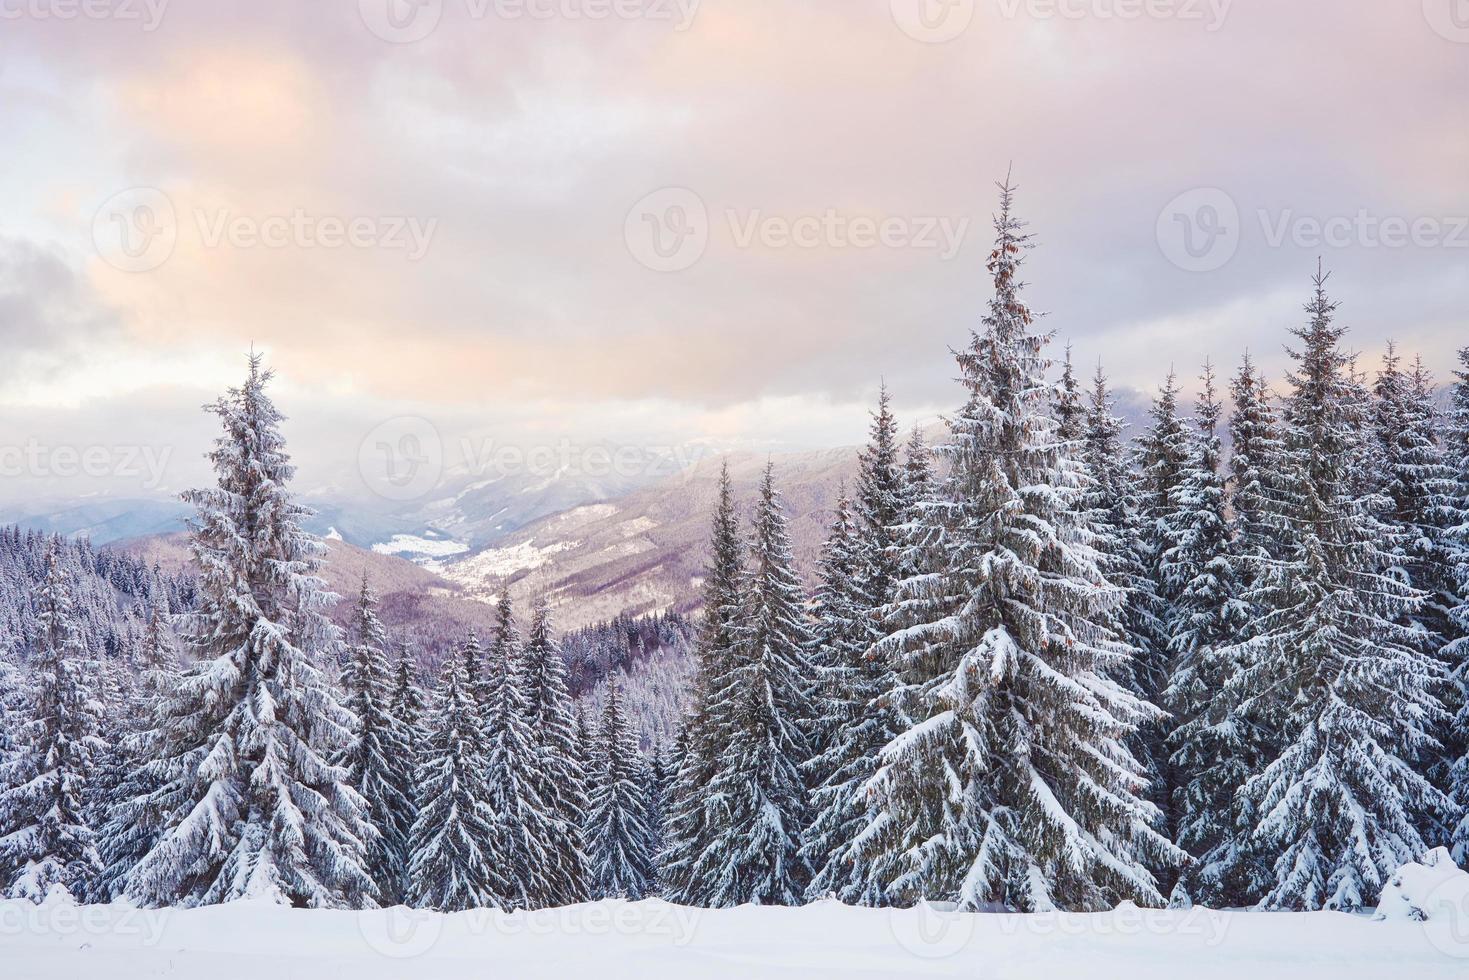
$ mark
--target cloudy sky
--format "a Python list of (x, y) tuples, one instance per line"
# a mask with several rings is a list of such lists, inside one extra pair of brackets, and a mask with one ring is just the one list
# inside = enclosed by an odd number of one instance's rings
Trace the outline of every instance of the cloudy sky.
[(400, 416), (429, 419), (448, 442), (469, 431), (505, 441), (594, 440), (654, 446), (692, 440), (775, 449), (856, 442), (880, 378), (908, 418), (931, 418), (957, 401), (947, 353), (980, 315), (995, 181), (1011, 169), (1037, 242), (1029, 270), (1032, 301), (1087, 366), (1102, 358), (1118, 383), (1148, 391), (1172, 365), (1191, 376), (1205, 356), (1230, 368), (1247, 347), (1277, 376), (1318, 255), (1330, 269), (1354, 345), (1372, 356), (1392, 337), (1443, 373), (1469, 333), (1469, 11), (1467, 0), (350, 0), (0, 0), (0, 444), (0, 498), (55, 487), (55, 448), (149, 446), (174, 452), (174, 471), (145, 489), (111, 473), (106, 490), (163, 492), (194, 479), (211, 428), (197, 406), (240, 375), (250, 345), (268, 353), (306, 480), (338, 480), (372, 430)]

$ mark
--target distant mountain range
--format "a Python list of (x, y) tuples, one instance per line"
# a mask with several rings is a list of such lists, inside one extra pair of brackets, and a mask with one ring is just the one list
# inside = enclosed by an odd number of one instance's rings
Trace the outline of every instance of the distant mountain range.
[[(490, 606), (505, 588), (522, 610), (539, 594), (549, 598), (558, 628), (571, 629), (626, 613), (633, 616), (664, 610), (691, 612), (698, 607), (710, 519), (715, 505), (720, 464), (728, 462), (737, 500), (746, 512), (753, 503), (767, 459), (774, 463), (777, 483), (786, 503), (797, 566), (809, 579), (826, 532), (829, 508), (838, 482), (856, 477), (856, 449), (776, 455), (738, 454), (704, 460), (684, 472), (609, 500), (582, 503), (539, 517), (477, 550), (444, 535), (441, 526), (396, 532), (386, 540), (356, 539), (355, 527), (323, 510), (312, 529), (328, 536), (327, 580), (344, 597), (355, 593), (364, 572), (383, 601), (383, 616), (390, 626), (435, 648), (472, 627), (484, 632), (494, 620)], [(95, 542), (174, 569), (187, 563), (186, 535), (179, 529), (183, 508), (126, 521), (125, 508), (107, 523), (73, 510), (50, 511), (27, 523), (63, 533), (91, 533)], [(88, 516), (84, 526), (69, 526), (70, 519)], [(135, 528), (144, 533), (131, 535), (116, 533)], [(459, 528), (476, 521), (466, 514)]]
[(516, 599), (546, 594), (565, 623), (591, 622), (624, 612), (636, 615), (661, 610), (688, 612), (697, 608), (707, 553), (706, 544), (717, 495), (720, 464), (728, 461), (736, 499), (746, 513), (754, 501), (767, 458), (774, 464), (776, 482), (786, 504), (797, 567), (809, 580), (825, 534), (838, 483), (855, 479), (858, 451), (849, 449), (777, 455), (737, 454), (702, 461), (686, 472), (605, 503), (583, 505), (534, 521), (495, 545), (441, 565), (441, 573), (472, 596), (488, 598), (506, 587)]
[[(681, 461), (648, 450), (614, 468), (584, 466), (599, 447), (579, 447), (575, 456), (583, 465), (461, 468), (446, 474), (432, 494), (410, 502), (346, 497), (329, 488), (305, 492), (302, 499), (317, 512), (307, 526), (333, 545), (329, 577), (336, 590), (350, 595), (364, 570), (384, 597), (388, 620), (433, 644), (457, 631), (488, 626), (487, 604), (506, 589), (523, 608), (538, 594), (548, 597), (560, 627), (570, 629), (623, 614), (638, 615), (661, 610), (694, 612), (699, 604), (710, 518), (715, 504), (719, 466), (728, 462), (737, 500), (747, 514), (754, 501), (764, 466), (770, 461), (787, 509), (798, 569), (810, 584), (839, 482), (856, 480), (857, 448), (769, 454), (741, 452)], [(170, 500), (99, 498), (0, 508), (0, 521), (58, 533), (88, 536), (94, 544), (154, 555), (166, 564), (186, 559), (181, 538), (188, 507)], [(1136, 428), (1145, 416), (1147, 401), (1142, 395), (1124, 394), (1118, 412)], [(943, 437), (940, 425), (927, 434), (932, 441)]]

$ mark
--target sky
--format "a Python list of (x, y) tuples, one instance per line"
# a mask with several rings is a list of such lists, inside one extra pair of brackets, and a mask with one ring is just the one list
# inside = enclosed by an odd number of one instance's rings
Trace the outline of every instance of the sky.
[[(344, 486), (373, 438), (427, 430), (449, 457), (470, 438), (527, 445), (566, 441), (650, 447), (694, 444), (776, 451), (857, 443), (881, 382), (905, 420), (930, 421), (960, 402), (949, 352), (982, 317), (996, 183), (1009, 172), (1036, 243), (1027, 270), (1030, 303), (1088, 372), (1100, 359), (1118, 386), (1150, 393), (1170, 368), (1191, 379), (1207, 357), (1228, 373), (1246, 349), (1277, 379), (1289, 364), (1283, 346), (1321, 259), (1354, 344), (1370, 366), (1390, 338), (1445, 376), (1469, 323), (1469, 0), (278, 0), (0, 0), (0, 500), (52, 493), (167, 494), (202, 478), (212, 423), (198, 408), (242, 377), (247, 350), (265, 352), (305, 482)], [(149, 451), (167, 466), (124, 466)]]

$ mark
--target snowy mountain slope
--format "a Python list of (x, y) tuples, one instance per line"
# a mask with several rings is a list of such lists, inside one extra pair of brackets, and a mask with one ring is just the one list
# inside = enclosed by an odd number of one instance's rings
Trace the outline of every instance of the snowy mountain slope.
[[(344, 597), (355, 595), (364, 574), (381, 600), (380, 614), (395, 638), (411, 639), (428, 662), (433, 663), (437, 655), (452, 645), (460, 643), (471, 627), (485, 636), (494, 624), (494, 608), (465, 595), (461, 587), (439, 576), (434, 571), (398, 557), (377, 553), (340, 540), (327, 540), (328, 554), (323, 571), (331, 590)], [(159, 565), (166, 570), (182, 570), (189, 565), (186, 535), (177, 533), (117, 542), (107, 547)], [(334, 618), (344, 626), (350, 614), (351, 602), (340, 602), (334, 612)]]
[(116, 541), (156, 534), (163, 534), (182, 529), (184, 519), (191, 511), (182, 501), (133, 498), (99, 498), (64, 501), (42, 501), (0, 507), (0, 525), (14, 524), (44, 532), (87, 537), (97, 547)]
[(541, 592), (549, 596), (562, 624), (571, 627), (625, 613), (638, 614), (664, 609), (688, 611), (697, 607), (720, 465), (728, 460), (737, 499), (748, 513), (766, 460), (774, 458), (776, 482), (786, 502), (798, 568), (809, 578), (827, 528), (829, 507), (839, 481), (851, 482), (856, 476), (857, 451), (844, 449), (770, 456), (746, 453), (706, 459), (681, 474), (608, 503), (582, 506), (537, 520), (489, 549), (444, 564), (442, 574), (473, 596), (489, 597), (505, 586), (519, 602)]
[(21, 980), (104, 977), (114, 980), (167, 976), (241, 980), (263, 977), (457, 978), (712, 978), (976, 978), (1096, 977), (1100, 980), (1165, 980), (1251, 977), (1302, 980), (1374, 980), (1388, 976), (1419, 980), (1462, 977), (1469, 962), (1469, 942), (1432, 922), (1380, 921), (1337, 913), (1269, 913), (1142, 910), (1126, 904), (1111, 912), (1080, 915), (956, 914), (924, 908), (901, 910), (858, 908), (827, 901), (801, 908), (746, 906), (704, 911), (651, 900), (635, 903), (614, 900), (529, 913), (468, 912), (451, 915), (398, 908), (365, 912), (305, 910), (248, 902), (188, 910), (140, 911), (125, 905), (79, 907), (52, 900), (43, 906), (0, 901), (5, 976)]

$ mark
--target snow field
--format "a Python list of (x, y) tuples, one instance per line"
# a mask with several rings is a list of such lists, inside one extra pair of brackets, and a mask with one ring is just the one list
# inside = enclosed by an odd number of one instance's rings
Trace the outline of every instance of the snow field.
[(510, 914), (481, 910), (448, 915), (400, 908), (364, 912), (301, 910), (252, 901), (186, 910), (139, 910), (125, 903), (81, 907), (55, 897), (41, 905), (0, 901), (0, 974), (11, 980), (71, 980), (77, 978), (207, 977), (211, 980), (277, 980), (325, 976), (462, 980), (492, 978), (767, 978), (802, 977), (1124, 978), (1128, 980), (1289, 977), (1304, 980), (1399, 977), (1420, 980), (1469, 976), (1469, 907), (1421, 922), (1405, 916), (1382, 920), (1338, 913), (1261, 913), (1142, 909), (1127, 903), (1110, 912), (1087, 914), (964, 914), (929, 907), (901, 910), (848, 907), (830, 900), (799, 908), (745, 906), (723, 910), (693, 909), (655, 900), (632, 903), (612, 900), (563, 908)]

